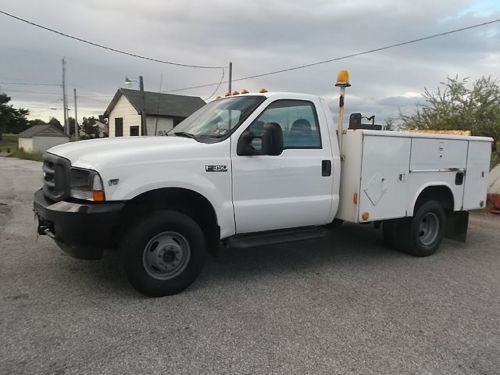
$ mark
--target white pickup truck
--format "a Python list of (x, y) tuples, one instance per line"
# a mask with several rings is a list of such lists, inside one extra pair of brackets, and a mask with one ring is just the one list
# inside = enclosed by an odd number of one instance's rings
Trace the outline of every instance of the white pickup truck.
[[(322, 234), (325, 227), (343, 222), (382, 224), (383, 234), (388, 243), (415, 256), (426, 256), (435, 252), (445, 236), (465, 240), (469, 210), (482, 208), (485, 204), (491, 147), (491, 138), (417, 134), (362, 129), (337, 131), (333, 116), (325, 99), (317, 96), (292, 93), (260, 93), (231, 96), (213, 101), (196, 112), (163, 137), (130, 137), (80, 141), (54, 147), (45, 154), (43, 163), (44, 185), (34, 196), (34, 208), (38, 218), (38, 233), (51, 236), (62, 249), (78, 258), (94, 259), (102, 257), (103, 249), (119, 248), (122, 252), (127, 276), (133, 286), (144, 294), (158, 296), (176, 293), (188, 287), (200, 272), (207, 251), (218, 249), (221, 242), (232, 247), (252, 246), (312, 238)], [(339, 135), (342, 140), (342, 152), (339, 151)]]

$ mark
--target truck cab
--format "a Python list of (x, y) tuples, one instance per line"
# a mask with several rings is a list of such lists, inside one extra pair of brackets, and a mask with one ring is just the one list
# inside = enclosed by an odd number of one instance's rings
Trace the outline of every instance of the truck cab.
[[(324, 233), (324, 227), (345, 221), (381, 224), (387, 243), (419, 256), (429, 255), (437, 250), (451, 223), (462, 233), (466, 232), (467, 210), (483, 207), (486, 191), (491, 139), (474, 137), (428, 136), (361, 129), (337, 131), (333, 116), (325, 99), (314, 95), (268, 92), (231, 96), (213, 101), (200, 109), (163, 137), (132, 137), (81, 141), (53, 147), (43, 158), (44, 186), (35, 194), (34, 207), (39, 220), (38, 232), (52, 237), (61, 248), (73, 256), (86, 259), (101, 258), (104, 249), (115, 248), (123, 252), (127, 276), (134, 287), (145, 294), (158, 296), (176, 293), (189, 286), (200, 272), (206, 252), (217, 249), (221, 243), (238, 247), (308, 239)], [(468, 190), (468, 169), (472, 173)]]

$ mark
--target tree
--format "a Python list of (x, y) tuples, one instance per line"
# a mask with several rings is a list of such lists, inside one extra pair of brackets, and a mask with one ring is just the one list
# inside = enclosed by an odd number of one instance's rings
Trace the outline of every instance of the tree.
[(64, 131), (64, 128), (58, 119), (54, 117), (51, 117), (48, 122), (48, 124), (57, 128), (62, 131)]
[(383, 127), (384, 130), (390, 131), (394, 131), (395, 129), (394, 119), (390, 118), (389, 117), (386, 121), (385, 125)]
[(454, 130), (469, 130), (475, 135), (494, 137), (496, 143), (500, 142), (500, 85), (498, 81), (489, 77), (483, 77), (468, 85), (468, 78), (461, 79), (457, 76), (453, 78), (448, 77), (446, 82), (441, 82), (441, 86), (435, 91), (430, 91), (425, 87), (423, 97), (426, 103), (418, 108), (414, 115), (402, 115), (402, 128), (413, 129)]
[(6, 104), (12, 99), (4, 93), (0, 93), (0, 141), (2, 138), (2, 134), (7, 132), (17, 134), (27, 129), (29, 125), (27, 118), (28, 113), (30, 112), (26, 109), (22, 108), (15, 109), (12, 105)]
[(67, 122), (69, 128), (69, 132), (70, 136), (74, 136), (75, 134), (75, 119), (71, 117), (68, 117)]
[(99, 129), (95, 122), (99, 121), (93, 116), (89, 117), (83, 117), (83, 118), (81, 126), (81, 130), (88, 136), (92, 138), (96, 138), (99, 137)]
[(44, 121), (40, 119), (38, 119), (28, 120), (29, 126), (46, 125), (48, 124)]

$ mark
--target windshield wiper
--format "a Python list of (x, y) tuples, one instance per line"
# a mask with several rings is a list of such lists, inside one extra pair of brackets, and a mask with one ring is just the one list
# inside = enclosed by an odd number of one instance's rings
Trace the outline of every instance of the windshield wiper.
[(187, 132), (174, 132), (174, 135), (182, 137), (191, 138), (195, 139), (196, 137), (195, 135)]

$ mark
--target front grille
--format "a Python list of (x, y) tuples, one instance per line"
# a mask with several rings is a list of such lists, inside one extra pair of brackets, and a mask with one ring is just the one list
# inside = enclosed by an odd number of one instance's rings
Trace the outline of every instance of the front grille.
[(66, 159), (52, 154), (46, 153), (43, 157), (43, 183), (44, 181), (43, 192), (47, 198), (53, 201), (59, 201), (69, 197), (70, 189), (70, 162)]

